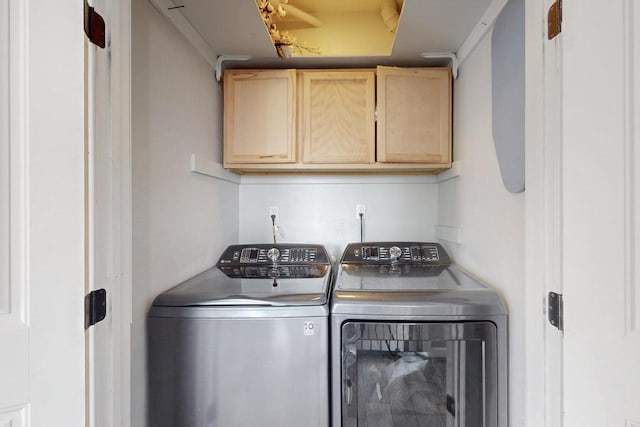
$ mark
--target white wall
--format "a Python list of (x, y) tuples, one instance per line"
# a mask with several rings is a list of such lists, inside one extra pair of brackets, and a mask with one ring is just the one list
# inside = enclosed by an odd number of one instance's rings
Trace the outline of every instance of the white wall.
[(509, 311), (509, 349), (510, 425), (519, 426), (524, 425), (524, 335), (525, 331), (524, 242), (524, 193), (514, 194), (508, 192), (503, 185), (501, 178), (492, 136), (491, 123), (491, 38), (489, 34), (464, 63), (454, 87), (454, 159), (462, 163), (462, 171), (460, 177), (438, 184), (438, 224), (461, 228), (461, 244), (443, 242), (455, 262), (498, 289), (506, 301)]
[(224, 248), (238, 239), (238, 185), (189, 172), (189, 160), (192, 153), (209, 160), (221, 161), (221, 87), (214, 80), (212, 70), (187, 41), (145, 0), (134, 0), (132, 7), (132, 74), (133, 178), (133, 302), (132, 349), (132, 427), (146, 426), (145, 315), (155, 295), (213, 265)]
[(244, 177), (240, 190), (240, 242), (268, 242), (273, 240), (268, 208), (276, 205), (279, 209), (278, 225), (281, 231), (278, 241), (303, 243), (308, 242), (324, 244), (331, 255), (339, 257), (347, 243), (360, 240), (360, 221), (356, 214), (356, 204), (366, 205), (365, 222), (365, 240), (407, 240), (426, 241), (433, 240), (433, 233), (437, 212), (437, 188), (430, 176), (363, 176), (338, 175), (323, 177), (302, 177), (298, 176), (270, 177)]

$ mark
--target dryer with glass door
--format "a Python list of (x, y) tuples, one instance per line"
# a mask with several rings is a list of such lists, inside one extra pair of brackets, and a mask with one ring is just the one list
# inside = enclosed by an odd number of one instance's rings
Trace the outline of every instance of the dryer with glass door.
[(432, 427), (507, 427), (507, 315), (505, 305), (495, 291), (453, 264), (441, 244), (419, 242), (368, 242), (349, 244), (343, 254), (336, 276), (330, 304), (331, 340), (332, 425), (346, 427), (373, 425), (385, 427), (427, 426)]

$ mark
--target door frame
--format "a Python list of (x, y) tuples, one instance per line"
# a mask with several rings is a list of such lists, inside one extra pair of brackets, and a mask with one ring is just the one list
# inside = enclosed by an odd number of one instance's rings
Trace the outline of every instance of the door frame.
[[(111, 57), (109, 73), (110, 85), (110, 105), (106, 106), (110, 120), (108, 127), (110, 138), (106, 138), (107, 146), (94, 151), (110, 154), (91, 157), (94, 164), (92, 169), (104, 171), (106, 177), (94, 186), (95, 181), (90, 179), (87, 185), (88, 200), (108, 209), (100, 211), (100, 219), (92, 224), (92, 236), (103, 236), (109, 242), (97, 242), (90, 237), (89, 242), (93, 247), (88, 253), (95, 253), (95, 247), (108, 248), (106, 254), (88, 262), (88, 268), (103, 272), (104, 286), (107, 290), (107, 318), (102, 333), (97, 334), (95, 328), (104, 326), (99, 324), (88, 330), (86, 353), (88, 369), (87, 410), (86, 427), (129, 427), (131, 423), (131, 345), (130, 340), (132, 316), (132, 207), (131, 84), (131, 0), (112, 0), (108, 20)], [(93, 350), (97, 340), (101, 340), (100, 348), (110, 348), (110, 354), (97, 354)], [(95, 414), (107, 414), (108, 419), (99, 418)], [(93, 288), (95, 284), (90, 282), (89, 287)], [(95, 381), (99, 377), (102, 381)]]
[(111, 229), (113, 242), (113, 275), (114, 279), (111, 306), (113, 321), (113, 391), (113, 427), (129, 427), (131, 420), (130, 412), (131, 394), (131, 364), (130, 335), (132, 319), (132, 174), (131, 105), (131, 0), (112, 1), (111, 31), (112, 55), (111, 93), (112, 141), (113, 159), (103, 159), (111, 167), (113, 196)]
[[(562, 389), (561, 378), (562, 334), (549, 326), (544, 309), (547, 293), (551, 290), (561, 293), (561, 248), (558, 243), (561, 230), (560, 167), (561, 158), (560, 139), (552, 139), (561, 132), (560, 124), (552, 121), (560, 117), (560, 105), (549, 109), (548, 101), (559, 95), (550, 88), (560, 85), (560, 73), (548, 67), (550, 58), (560, 58), (561, 34), (551, 50), (546, 39), (546, 12), (552, 0), (526, 0), (526, 117), (525, 268), (526, 326), (525, 348), (526, 352), (525, 417), (527, 427), (560, 427), (562, 423)], [(131, 0), (114, 0), (112, 4), (112, 33), (113, 61), (112, 66), (113, 158), (110, 163), (115, 194), (109, 231), (113, 234), (113, 261), (115, 281), (110, 306), (113, 323), (113, 400), (114, 426), (130, 427), (131, 376), (130, 371), (130, 331), (132, 319), (132, 231), (131, 84)]]
[(554, 328), (548, 323), (546, 310), (547, 296), (550, 291), (562, 293), (562, 192), (561, 168), (562, 154), (561, 144), (562, 90), (562, 34), (551, 41), (547, 40), (547, 12), (554, 0), (526, 0), (526, 181), (525, 204), (525, 361), (525, 426), (530, 427), (562, 427), (562, 332)]

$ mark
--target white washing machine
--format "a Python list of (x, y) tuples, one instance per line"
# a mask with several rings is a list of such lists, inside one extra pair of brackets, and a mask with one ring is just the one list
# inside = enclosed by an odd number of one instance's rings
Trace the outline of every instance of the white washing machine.
[(215, 267), (196, 276), (157, 297), (148, 313), (149, 426), (158, 427), (281, 427), (286, 426), (329, 427), (328, 322), (328, 295), (330, 286), (331, 266), (326, 250), (321, 245), (289, 244), (267, 245), (234, 245), (226, 249)]
[(330, 304), (331, 317), (332, 425), (336, 427), (374, 426), (387, 427), (506, 427), (508, 422), (507, 399), (507, 315), (505, 305), (495, 291), (450, 263), (449, 257), (440, 244), (419, 242), (368, 242), (349, 244), (344, 252), (336, 276)]

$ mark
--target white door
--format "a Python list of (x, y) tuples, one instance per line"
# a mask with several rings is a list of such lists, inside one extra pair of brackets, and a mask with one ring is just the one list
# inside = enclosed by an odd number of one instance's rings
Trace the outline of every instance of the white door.
[(563, 228), (563, 282), (565, 317), (564, 350), (564, 426), (640, 427), (640, 0), (565, 0), (563, 30), (562, 180)]
[(0, 0), (0, 346), (0, 426), (83, 426), (85, 421), (84, 318), (83, 306), (85, 279), (84, 67), (82, 2), (76, 0), (52, 1), (40, 0)]

